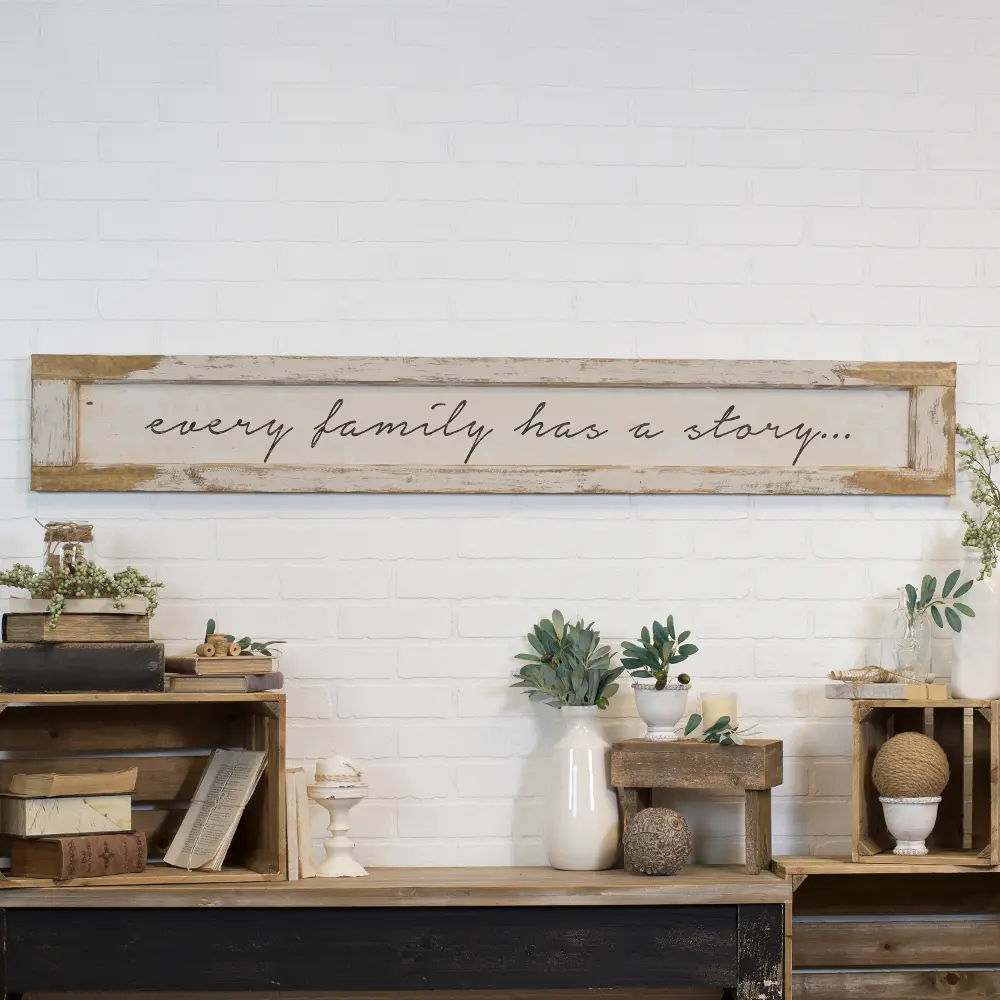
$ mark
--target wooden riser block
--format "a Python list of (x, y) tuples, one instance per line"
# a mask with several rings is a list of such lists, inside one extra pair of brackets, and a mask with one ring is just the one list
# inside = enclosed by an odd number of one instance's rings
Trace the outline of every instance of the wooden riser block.
[(781, 740), (747, 740), (744, 745), (724, 746), (693, 740), (682, 740), (663, 742), (635, 739), (613, 743), (611, 755), (611, 782), (618, 790), (625, 830), (637, 813), (650, 805), (652, 788), (674, 788), (737, 791), (742, 790), (745, 796), (745, 873), (751, 875), (768, 870), (771, 862), (771, 788), (781, 784), (783, 757)]

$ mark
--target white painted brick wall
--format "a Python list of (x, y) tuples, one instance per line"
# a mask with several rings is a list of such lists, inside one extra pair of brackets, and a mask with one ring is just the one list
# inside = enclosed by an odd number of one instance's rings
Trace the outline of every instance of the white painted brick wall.
[[(691, 667), (698, 686), (738, 687), (745, 716), (786, 741), (786, 782), (776, 799), (777, 850), (844, 850), (848, 833), (849, 736), (844, 705), (823, 701), (818, 680), (828, 669), (855, 665), (879, 634), (898, 583), (957, 559), (961, 502), (931, 499), (680, 497), (340, 497), (34, 496), (27, 489), (28, 354), (37, 352), (371, 354), (956, 359), (961, 417), (1000, 434), (1000, 9), (991, 0), (845, 0), (831, 7), (811, 0), (549, 0), (375, 2), (123, 0), (7, 0), (0, 15), (0, 559), (37, 558), (37, 517), (91, 517), (107, 564), (135, 563), (167, 583), (156, 632), (182, 647), (211, 613), (233, 630), (286, 637), (291, 757), (306, 763), (337, 748), (366, 765), (373, 797), (355, 812), (360, 856), (373, 863), (540, 863), (541, 759), (560, 728), (553, 712), (531, 708), (504, 684), (524, 630), (551, 607), (595, 619), (616, 642), (669, 610), (694, 629), (703, 649)], [(739, 855), (740, 806), (680, 796), (708, 861)], [(608, 713), (612, 735), (639, 731), (627, 694)]]

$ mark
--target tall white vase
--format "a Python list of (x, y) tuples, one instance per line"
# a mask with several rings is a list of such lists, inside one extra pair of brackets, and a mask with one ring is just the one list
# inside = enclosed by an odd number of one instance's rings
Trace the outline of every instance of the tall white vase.
[(586, 871), (608, 869), (615, 863), (619, 844), (619, 825), (617, 796), (610, 784), (610, 746), (601, 733), (598, 707), (563, 707), (561, 713), (565, 722), (565, 733), (553, 748), (545, 820), (545, 846), (550, 865), (557, 869)]
[[(975, 618), (963, 618), (963, 630), (953, 636), (954, 654), (951, 688), (953, 697), (972, 699), (1000, 699), (1000, 568), (992, 576), (982, 581), (978, 580), (963, 599), (975, 612)], [(978, 577), (980, 570), (979, 558), (977, 553), (967, 558), (963, 573), (963, 579)]]

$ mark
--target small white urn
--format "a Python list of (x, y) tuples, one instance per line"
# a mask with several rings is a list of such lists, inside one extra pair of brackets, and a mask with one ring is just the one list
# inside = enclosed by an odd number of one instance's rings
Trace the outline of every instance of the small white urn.
[(367, 871), (353, 858), (354, 843), (346, 836), (349, 829), (348, 815), (351, 809), (368, 794), (368, 786), (363, 783), (361, 770), (355, 763), (339, 754), (321, 760), (317, 763), (314, 783), (308, 786), (308, 797), (325, 808), (330, 816), (328, 830), (331, 836), (324, 842), (327, 857), (316, 867), (316, 875), (322, 877), (354, 877), (368, 875)]
[(919, 856), (929, 854), (925, 842), (935, 826), (940, 796), (897, 798), (881, 796), (879, 800), (882, 804), (886, 825), (889, 831), (896, 840), (896, 845), (893, 851), (894, 855)]
[(653, 741), (667, 741), (677, 739), (675, 728), (685, 711), (690, 685), (671, 682), (664, 689), (656, 690), (656, 680), (633, 680), (633, 688), (638, 713), (647, 727), (645, 739)]

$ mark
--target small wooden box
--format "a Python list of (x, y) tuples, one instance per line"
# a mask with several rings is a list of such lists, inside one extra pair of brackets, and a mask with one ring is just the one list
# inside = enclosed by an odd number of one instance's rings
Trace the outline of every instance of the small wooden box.
[[(1000, 797), (998, 793), (998, 770), (1000, 766), (1000, 701), (961, 700), (909, 702), (881, 701), (858, 701), (853, 704), (853, 813), (852, 860), (873, 864), (960, 865), (990, 867), (1000, 864)], [(950, 780), (943, 792), (935, 827), (928, 841), (928, 855), (902, 857), (892, 854), (894, 840), (887, 830), (878, 793), (871, 778), (872, 767), (877, 750), (895, 734), (908, 731), (926, 733), (943, 747), (950, 766)], [(971, 798), (971, 811), (966, 809), (966, 800)], [(967, 761), (972, 764), (967, 775)]]
[[(139, 770), (133, 801), (133, 827), (148, 834), (150, 863), (144, 873), (77, 880), (65, 884), (131, 885), (206, 882), (244, 882), (285, 879), (285, 703), (281, 692), (246, 694), (167, 694), (161, 693), (0, 695), (0, 788), (5, 788), (14, 773), (115, 771), (134, 766)], [(159, 862), (178, 827), (208, 759), (208, 751), (215, 748), (263, 749), (267, 755), (264, 773), (240, 821), (222, 872), (186, 871)], [(51, 884), (47, 879), (0, 878), (0, 889)]]

